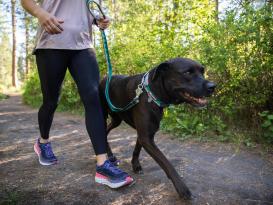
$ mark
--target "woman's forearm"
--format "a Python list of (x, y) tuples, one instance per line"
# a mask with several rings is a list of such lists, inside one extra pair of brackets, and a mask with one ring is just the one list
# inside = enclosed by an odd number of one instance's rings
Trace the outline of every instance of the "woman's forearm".
[(52, 15), (39, 6), (34, 0), (21, 0), (22, 7), (29, 13), (34, 16), (38, 18), (40, 25), (50, 34), (58, 34), (62, 32), (63, 30), (62, 26), (61, 25), (63, 22), (63, 20), (61, 20)]
[(38, 18), (39, 18), (40, 15), (45, 12), (34, 0), (21, 0), (22, 7), (29, 13), (34, 16)]

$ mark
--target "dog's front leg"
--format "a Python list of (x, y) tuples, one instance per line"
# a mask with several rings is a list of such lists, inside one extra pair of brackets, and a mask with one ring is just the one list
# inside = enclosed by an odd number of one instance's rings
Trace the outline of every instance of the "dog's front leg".
[(138, 139), (136, 142), (135, 148), (133, 152), (132, 161), (131, 160), (133, 171), (136, 173), (141, 174), (142, 172), (142, 168), (139, 161), (139, 157), (142, 146), (139, 141)]
[(191, 197), (191, 193), (190, 191), (179, 175), (175, 169), (165, 156), (159, 149), (154, 142), (154, 133), (152, 136), (148, 136), (143, 133), (138, 133), (138, 139), (141, 144), (144, 148), (153, 158), (160, 166), (165, 172), (168, 177), (169, 178), (170, 178), (174, 185), (180, 197), (184, 198), (185, 199), (190, 199)]

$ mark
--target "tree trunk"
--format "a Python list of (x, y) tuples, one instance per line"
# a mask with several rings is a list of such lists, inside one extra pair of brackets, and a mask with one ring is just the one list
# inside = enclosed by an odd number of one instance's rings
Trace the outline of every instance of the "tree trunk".
[(215, 19), (218, 24), (219, 21), (219, 0), (215, 0)]
[(11, 0), (11, 6), (12, 22), (12, 86), (16, 87), (17, 86), (16, 63), (16, 23), (15, 8), (16, 0)]
[(29, 72), (29, 57), (28, 59), (29, 54), (28, 49), (29, 51), (29, 19), (26, 12), (24, 13), (25, 21), (25, 70), (26, 76)]

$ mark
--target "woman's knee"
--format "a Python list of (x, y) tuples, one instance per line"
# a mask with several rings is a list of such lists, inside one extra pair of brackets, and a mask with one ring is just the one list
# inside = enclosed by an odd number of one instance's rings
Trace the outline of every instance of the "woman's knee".
[(81, 92), (81, 97), (83, 102), (85, 106), (87, 105), (88, 107), (91, 103), (92, 104), (98, 103), (99, 99), (99, 90), (98, 85), (94, 85), (92, 86), (91, 86), (83, 92)]
[(58, 99), (53, 99), (55, 100), (44, 100), (42, 105), (40, 109), (42, 109), (49, 113), (55, 112), (56, 109), (58, 105)]

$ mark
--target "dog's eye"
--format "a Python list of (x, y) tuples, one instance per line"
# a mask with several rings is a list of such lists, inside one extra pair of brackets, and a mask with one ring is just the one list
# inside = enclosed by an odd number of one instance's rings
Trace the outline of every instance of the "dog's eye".
[(192, 69), (186, 71), (185, 70), (184, 75), (190, 75), (194, 73), (194, 70)]
[(200, 70), (203, 75), (205, 72), (205, 68), (203, 67), (201, 67)]

